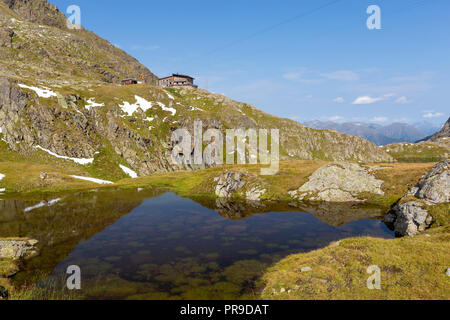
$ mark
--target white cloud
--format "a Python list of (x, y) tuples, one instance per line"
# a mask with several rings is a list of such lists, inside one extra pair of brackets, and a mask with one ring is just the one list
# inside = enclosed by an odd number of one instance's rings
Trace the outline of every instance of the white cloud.
[(370, 120), (372, 122), (387, 122), (389, 119), (386, 117), (375, 117)]
[(342, 71), (337, 71), (329, 73), (323, 74), (321, 75), (324, 77), (331, 80), (346, 81), (356, 81), (360, 79), (360, 76), (356, 73), (352, 71), (346, 70), (340, 70)]
[(398, 98), (398, 100), (397, 98), (395, 102), (399, 104), (408, 104), (412, 102), (411, 100), (407, 99), (407, 97), (403, 96), (401, 97)]
[(435, 112), (428, 112), (423, 115), (423, 118), (428, 118), (426, 119), (434, 118), (438, 118), (444, 116), (444, 114), (443, 113)]
[(386, 100), (396, 95), (397, 94), (391, 93), (387, 94), (384, 94), (383, 96), (375, 98), (373, 98), (369, 96), (361, 96), (356, 99), (353, 103), (355, 105), (363, 105), (377, 103), (375, 102)]
[(383, 97), (375, 98), (373, 98), (369, 96), (360, 96), (362, 97), (358, 97), (352, 104), (357, 105), (362, 105), (371, 104), (375, 103), (384, 99)]
[(333, 102), (340, 103), (344, 103), (345, 101), (346, 100), (342, 97), (338, 97), (334, 99), (333, 98)]

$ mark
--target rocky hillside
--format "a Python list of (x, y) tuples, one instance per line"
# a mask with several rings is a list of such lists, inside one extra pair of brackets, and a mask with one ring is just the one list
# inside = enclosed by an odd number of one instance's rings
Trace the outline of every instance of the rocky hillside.
[(152, 74), (145, 80), (150, 84), (154, 84), (157, 78), (148, 69), (122, 50), (114, 46), (107, 41), (84, 29), (78, 30), (68, 30), (65, 17), (55, 6), (50, 4), (45, 0), (0, 0), (0, 75), (12, 78), (29, 79), (45, 82), (49, 84), (69, 85), (88, 81), (93, 83), (100, 82), (118, 83), (122, 79), (128, 77), (136, 77), (141, 74)]
[(145, 175), (160, 171), (170, 171), (178, 168), (169, 162), (172, 146), (170, 140), (172, 131), (180, 127), (192, 128), (195, 119), (201, 119), (205, 130), (209, 128), (216, 128), (224, 131), (229, 128), (280, 128), (281, 159), (346, 160), (373, 162), (381, 161), (387, 162), (393, 159), (381, 149), (364, 139), (330, 131), (321, 131), (308, 128), (292, 120), (278, 118), (264, 113), (249, 105), (231, 100), (223, 96), (215, 95), (201, 89), (184, 89), (167, 91), (160, 88), (146, 85), (124, 86), (107, 85), (88, 87), (45, 87), (39, 84), (2, 78), (0, 82), (0, 125), (2, 129), (3, 141), (7, 143), (10, 149), (21, 153), (44, 152), (60, 157), (71, 157), (74, 162), (104, 161), (120, 163), (131, 168), (140, 175)]
[(430, 141), (437, 141), (444, 138), (450, 138), (450, 118), (449, 118), (442, 129), (443, 130), (441, 130), (429, 138)]
[(250, 105), (232, 100), (200, 89), (176, 89), (167, 90), (147, 84), (131, 86), (121, 86), (114, 83), (123, 77), (149, 71), (133, 58), (87, 30), (69, 30), (58, 22), (63, 14), (45, 1), (32, 1), (0, 1), (0, 30), (2, 34), (0, 48), (0, 144), (6, 144), (9, 149), (31, 158), (35, 153), (77, 165), (90, 167), (90, 173), (97, 177), (114, 180), (127, 176), (144, 175), (181, 169), (170, 162), (172, 146), (170, 139), (173, 131), (181, 127), (193, 128), (194, 120), (201, 119), (205, 130), (210, 127), (224, 131), (230, 128), (249, 128), (280, 129), (281, 159), (297, 159), (341, 161), (388, 162), (394, 159), (384, 151), (365, 139), (326, 130), (315, 130), (288, 119), (282, 119), (262, 112)]
[(2, 2), (10, 9), (14, 11), (21, 16), (27, 21), (45, 25), (50, 26), (57, 27), (62, 29), (66, 29), (66, 21), (63, 15), (56, 6), (49, 3), (45, 0), (2, 0)]

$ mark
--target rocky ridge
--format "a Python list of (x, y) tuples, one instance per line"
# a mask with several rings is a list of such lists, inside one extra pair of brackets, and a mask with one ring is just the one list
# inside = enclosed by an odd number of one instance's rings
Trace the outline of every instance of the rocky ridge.
[(123, 51), (88, 30), (72, 30), (67, 28), (65, 15), (45, 0), (1, 0), (0, 5), (0, 76), (33, 80), (44, 81), (48, 84), (67, 85), (83, 85), (87, 83), (117, 83), (127, 77), (136, 77), (141, 74), (149, 74), (145, 81), (150, 84), (156, 83), (157, 77), (135, 59)]

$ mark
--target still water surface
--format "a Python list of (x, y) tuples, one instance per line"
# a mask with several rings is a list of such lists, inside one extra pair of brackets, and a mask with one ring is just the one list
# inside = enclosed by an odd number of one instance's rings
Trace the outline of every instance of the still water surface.
[[(16, 276), (18, 284), (35, 280), (43, 289), (62, 284), (65, 280), (67, 266), (78, 265), (82, 273), (82, 290), (77, 293), (84, 299), (199, 299), (252, 298), (260, 292), (262, 285), (257, 281), (265, 269), (289, 254), (309, 251), (326, 246), (332, 241), (355, 236), (370, 236), (390, 238), (392, 234), (379, 219), (373, 219), (373, 214), (360, 213), (353, 221), (330, 225), (337, 217), (322, 218), (320, 211), (314, 215), (302, 212), (274, 212), (244, 215), (234, 212), (217, 211), (171, 193), (152, 191), (118, 191), (114, 192), (92, 192), (60, 197), (57, 202), (46, 199), (46, 205), (30, 210), (29, 208), (42, 202), (17, 201), (0, 201), (0, 236), (27, 236), (40, 240), (41, 255), (27, 263), (26, 270)], [(343, 215), (342, 209), (334, 215)]]

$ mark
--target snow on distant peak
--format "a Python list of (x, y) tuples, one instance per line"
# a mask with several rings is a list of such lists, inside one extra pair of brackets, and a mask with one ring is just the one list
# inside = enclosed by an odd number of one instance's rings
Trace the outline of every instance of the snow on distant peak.
[(134, 179), (134, 178), (138, 178), (138, 174), (134, 171), (127, 167), (122, 165), (119, 165), (122, 170), (129, 176)]
[(114, 184), (113, 182), (99, 179), (88, 177), (73, 175), (71, 175), (69, 176), (75, 179), (87, 181), (99, 184)]
[(91, 98), (87, 100), (86, 99), (87, 105), (85, 105), (85, 107), (87, 110), (91, 110), (92, 108), (99, 107), (103, 107), (104, 105), (104, 103), (97, 103), (95, 102), (95, 98)]
[(42, 87), (44, 88), (41, 88), (29, 86), (22, 84), (18, 84), (18, 86), (22, 88), (31, 90), (35, 92), (39, 97), (45, 98), (56, 97), (57, 95), (56, 93), (52, 91), (48, 88)]
[(91, 164), (94, 160), (94, 158), (75, 158), (64, 156), (57, 155), (57, 154), (51, 151), (40, 146), (37, 146), (33, 148), (39, 149), (57, 158), (74, 161), (75, 162), (82, 165)]

